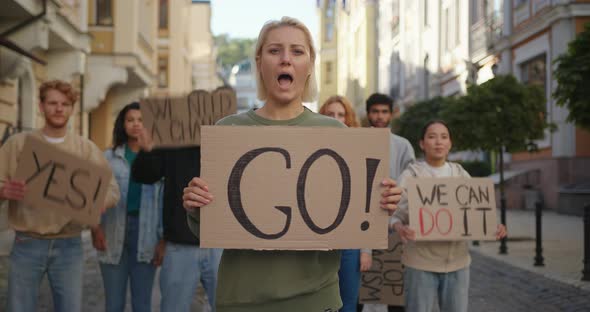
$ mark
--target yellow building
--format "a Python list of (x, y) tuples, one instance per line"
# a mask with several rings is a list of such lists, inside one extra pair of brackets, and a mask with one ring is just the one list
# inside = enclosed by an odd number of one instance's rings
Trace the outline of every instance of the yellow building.
[(91, 0), (88, 5), (88, 28), (93, 38), (91, 54), (88, 58), (83, 97), (84, 108), (90, 112), (90, 137), (99, 147), (104, 149), (111, 145), (114, 120), (119, 110), (125, 105), (147, 94), (148, 87), (152, 86), (156, 78), (157, 40), (157, 26), (158, 2), (151, 0), (125, 1)]
[[(371, 94), (377, 91), (377, 44), (376, 31), (377, 1), (371, 0), (354, 0), (348, 1), (324, 0), (320, 3), (320, 28), (322, 32), (320, 44), (320, 101), (333, 94), (345, 95), (352, 103), (361, 116), (365, 113), (364, 105), (366, 98)], [(334, 10), (334, 17), (331, 17), (331, 10)], [(332, 35), (335, 41), (328, 40)]]
[(210, 29), (210, 1), (182, 0), (139, 0), (135, 1), (91, 0), (88, 7), (89, 21), (89, 30), (93, 37), (92, 46), (92, 53), (89, 58), (84, 100), (85, 106), (90, 110), (98, 108), (91, 113), (90, 128), (90, 138), (102, 148), (106, 148), (111, 144), (114, 119), (123, 106), (144, 96), (153, 95), (157, 96), (187, 94), (195, 88), (212, 89), (220, 85), (216, 72), (212, 35)]
[[(1, 144), (12, 134), (42, 127), (44, 123), (42, 115), (38, 112), (38, 88), (44, 82), (50, 79), (62, 79), (82, 88), (87, 55), (90, 51), (90, 37), (87, 31), (87, 2), (79, 0), (60, 1), (2, 0), (0, 14), (0, 130)], [(7, 255), (10, 251), (13, 234), (8, 228), (5, 205), (0, 210), (0, 255)], [(72, 132), (83, 134), (87, 124), (83, 111), (83, 102), (75, 104), (74, 114), (70, 121), (69, 127)]]
[(318, 38), (319, 42), (318, 53), (318, 65), (316, 69), (319, 91), (318, 106), (322, 105), (326, 99), (333, 95), (337, 94), (337, 79), (338, 75), (337, 50), (337, 41), (336, 16), (336, 1), (329, 0), (319, 1), (318, 12), (320, 21)]
[[(6, 138), (13, 133), (25, 131), (43, 126), (43, 120), (38, 110), (38, 86), (48, 79), (61, 79), (70, 82), (76, 86), (81, 86), (85, 68), (86, 56), (90, 50), (90, 37), (87, 31), (87, 13), (86, 2), (78, 0), (58, 1), (3, 0), (0, 16), (0, 135)], [(75, 109), (75, 113), (70, 124), (70, 130), (83, 134), (85, 123), (79, 102)]]
[(192, 88), (191, 84), (192, 78), (191, 49), (191, 30), (188, 26), (191, 21), (191, 6), (192, 2), (189, 0), (163, 0), (159, 2), (158, 35), (157, 53), (158, 75), (157, 83), (153, 87), (153, 94), (162, 95), (175, 95), (189, 92)]
[(191, 17), (190, 22), (192, 50), (191, 49), (192, 71), (192, 85), (193, 89), (213, 90), (223, 84), (217, 72), (217, 65), (216, 61), (217, 53), (214, 43), (213, 36), (211, 30), (211, 4), (209, 0), (193, 0), (191, 8)]

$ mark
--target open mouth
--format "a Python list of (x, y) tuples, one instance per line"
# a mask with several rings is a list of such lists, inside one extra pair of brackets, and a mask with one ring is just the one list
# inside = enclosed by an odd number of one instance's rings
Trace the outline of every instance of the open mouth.
[(292, 84), (293, 80), (293, 78), (290, 74), (284, 73), (282, 74), (280, 74), (278, 78), (279, 85), (282, 87), (287, 87)]

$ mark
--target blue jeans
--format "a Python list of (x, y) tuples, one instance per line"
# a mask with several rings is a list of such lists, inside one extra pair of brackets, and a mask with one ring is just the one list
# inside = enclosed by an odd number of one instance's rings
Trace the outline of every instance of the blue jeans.
[(161, 307), (161, 312), (189, 312), (199, 281), (201, 281), (206, 291), (213, 312), (215, 312), (215, 296), (217, 284), (217, 274), (222, 252), (222, 249), (203, 249), (196, 246), (178, 244), (166, 242), (166, 250), (160, 273)]
[(128, 216), (127, 219), (125, 240), (119, 264), (114, 265), (112, 264), (100, 263), (100, 267), (103, 280), (105, 295), (105, 312), (123, 312), (125, 308), (128, 280), (131, 288), (131, 297), (132, 307), (134, 312), (151, 312), (151, 297), (156, 268), (152, 263), (141, 262), (137, 262), (138, 252), (139, 220), (138, 216)]
[(467, 312), (468, 304), (469, 272), (469, 267), (464, 268), (457, 271), (446, 273), (441, 273), (431, 272), (414, 269), (409, 267), (405, 267), (404, 272), (404, 280), (406, 307), (406, 312), (431, 312), (435, 304), (438, 305), (440, 312)]
[(80, 312), (82, 300), (82, 278), (84, 259), (80, 235), (71, 238), (55, 239), (39, 239), (31, 237), (23, 233), (16, 232), (14, 243), (10, 257), (10, 266), (8, 286), (8, 304), (7, 311), (12, 312), (33, 312), (37, 310), (37, 303), (40, 285), (46, 272), (53, 295), (54, 311), (59, 312), (71, 311)]
[(339, 311), (344, 312), (356, 312), (358, 300), (360, 284), (360, 279), (361, 275), (360, 270), (360, 250), (356, 249), (351, 250), (341, 250), (341, 259), (340, 268), (338, 273), (339, 277), (339, 282), (340, 294), (343, 305)]

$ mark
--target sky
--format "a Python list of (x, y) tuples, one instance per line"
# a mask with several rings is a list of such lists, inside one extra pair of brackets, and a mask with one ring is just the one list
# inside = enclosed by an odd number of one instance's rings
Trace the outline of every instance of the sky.
[(319, 21), (316, 10), (316, 0), (211, 0), (212, 10), (212, 30), (214, 35), (225, 33), (229, 34), (233, 38), (256, 38), (261, 28), (266, 21), (274, 19), (279, 19), (283, 16), (289, 16), (294, 17), (302, 21), (310, 30), (314, 37), (317, 36), (317, 32)]

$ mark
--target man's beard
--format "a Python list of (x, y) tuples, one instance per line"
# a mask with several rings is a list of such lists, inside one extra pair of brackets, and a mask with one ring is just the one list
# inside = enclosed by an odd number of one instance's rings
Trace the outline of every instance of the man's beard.
[(45, 120), (46, 124), (55, 129), (61, 129), (66, 127), (68, 123), (69, 119), (69, 118), (66, 119), (62, 122), (55, 122), (51, 119), (53, 118), (46, 118)]

